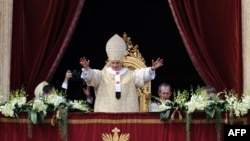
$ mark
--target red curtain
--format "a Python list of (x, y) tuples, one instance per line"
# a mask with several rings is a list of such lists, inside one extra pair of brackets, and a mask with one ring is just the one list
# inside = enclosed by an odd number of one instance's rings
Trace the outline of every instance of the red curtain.
[(213, 86), (219, 91), (225, 90), (230, 90), (234, 89), (237, 93), (241, 94), (243, 87), (242, 61), (241, 24), (241, 1), (237, 0), (219, 0), (215, 1), (207, 0), (168, 0), (171, 10), (181, 36), (185, 45), (187, 51), (196, 69), (206, 84)]
[(85, 0), (24, 0), (14, 1), (13, 10), (13, 23), (12, 44), (11, 65), (10, 90), (20, 89), (23, 85), (30, 98), (33, 98), (33, 92), (37, 84), (44, 80), (49, 82), (54, 74), (59, 63), (66, 49), (68, 43), (70, 39), (75, 27), (81, 12)]
[[(219, 0), (215, 2), (208, 0), (168, 0), (170, 6), (176, 23), (189, 55), (196, 69), (206, 84), (214, 86), (219, 91), (226, 89), (234, 89), (240, 94), (243, 86), (242, 69), (241, 27), (241, 1), (235, 0)], [(33, 91), (36, 85), (42, 81), (50, 81), (64, 53), (73, 32), (81, 11), (84, 4), (85, 0), (52, 0), (45, 0), (41, 1), (37, 0), (21, 0), (14, 1), (12, 45), (10, 86), (11, 90), (18, 89), (22, 86), (24, 86), (31, 99), (33, 96)]]
[[(102, 141), (102, 134), (109, 134), (114, 135), (113, 129), (116, 127), (121, 131), (117, 133), (120, 137), (122, 133), (123, 134), (130, 134), (129, 140), (132, 141), (186, 141), (187, 139), (186, 124), (185, 119), (181, 120), (177, 119), (173, 120), (168, 119), (166, 122), (160, 121), (160, 113), (83, 113), (72, 113), (74, 112), (68, 114), (68, 141)], [(7, 118), (0, 114), (0, 137), (1, 141), (60, 141), (59, 127), (56, 123), (56, 126), (51, 126), (51, 122), (52, 114), (50, 113), (46, 116), (45, 123), (39, 124), (34, 125), (32, 130), (31, 139), (28, 135), (29, 128), (28, 127), (28, 123), (27, 114), (24, 113), (19, 115), (19, 119), (11, 118)], [(190, 141), (217, 141), (217, 135), (216, 131), (215, 120), (208, 121), (205, 116), (205, 113), (193, 113), (190, 128)], [(250, 121), (250, 116), (249, 114), (243, 117), (234, 119), (234, 125), (238, 124), (249, 125)], [(224, 137), (224, 119), (222, 119), (221, 132), (221, 140), (223, 141)]]

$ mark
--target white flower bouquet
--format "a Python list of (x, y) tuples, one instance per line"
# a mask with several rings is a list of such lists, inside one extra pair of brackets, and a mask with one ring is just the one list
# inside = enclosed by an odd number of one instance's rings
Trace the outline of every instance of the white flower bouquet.
[(23, 88), (22, 89), (13, 91), (10, 93), (10, 97), (9, 101), (6, 102), (0, 105), (0, 112), (7, 117), (18, 117), (18, 113), (22, 112), (23, 110), (23, 108), (22, 108), (25, 104), (27, 99), (26, 97), (26, 93)]
[(239, 117), (243, 116), (247, 114), (250, 108), (250, 96), (248, 91), (244, 91), (241, 98), (239, 98), (238, 99), (237, 94), (236, 92), (232, 90), (233, 91), (225, 92), (224, 91), (225, 95), (225, 100), (227, 104), (225, 108), (226, 111), (229, 111), (231, 116)]
[(72, 100), (74, 101), (69, 101), (70, 106), (70, 110), (79, 110), (84, 112), (88, 112), (92, 110), (91, 109), (87, 103), (86, 101), (82, 100)]

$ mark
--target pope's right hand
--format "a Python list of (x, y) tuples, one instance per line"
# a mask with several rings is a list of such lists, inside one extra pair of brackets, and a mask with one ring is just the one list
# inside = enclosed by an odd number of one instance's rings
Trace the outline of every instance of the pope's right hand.
[(84, 57), (83, 57), (81, 58), (80, 59), (80, 65), (86, 69), (90, 66), (89, 65), (90, 60), (88, 60)]

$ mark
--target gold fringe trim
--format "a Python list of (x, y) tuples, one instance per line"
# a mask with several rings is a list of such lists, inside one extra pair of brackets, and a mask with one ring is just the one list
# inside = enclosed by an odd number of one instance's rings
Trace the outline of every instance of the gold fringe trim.
[[(178, 123), (187, 123), (184, 121), (186, 121), (185, 119), (181, 120), (169, 120), (165, 122), (164, 122), (159, 119), (117, 119), (119, 120), (113, 119), (68, 119), (68, 123), (71, 124), (91, 124), (95, 123), (114, 124), (128, 124), (126, 123), (133, 124), (159, 124)], [(27, 119), (6, 118), (0, 118), (0, 122), (5, 123), (29, 123)], [(192, 119), (192, 124), (200, 124), (215, 123), (215, 120), (208, 121), (205, 119)], [(243, 117), (239, 118), (235, 118), (234, 121), (236, 123), (242, 123), (245, 125), (247, 125), (248, 124), (247, 119), (247, 117)], [(51, 119), (45, 119), (44, 123), (51, 124)]]

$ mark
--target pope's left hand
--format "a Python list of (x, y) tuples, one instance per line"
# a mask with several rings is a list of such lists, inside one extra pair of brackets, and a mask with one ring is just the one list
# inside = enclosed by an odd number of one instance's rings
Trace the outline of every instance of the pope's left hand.
[(162, 66), (163, 66), (163, 59), (159, 58), (156, 58), (158, 59), (154, 61), (153, 59), (152, 62), (152, 69), (155, 70)]

